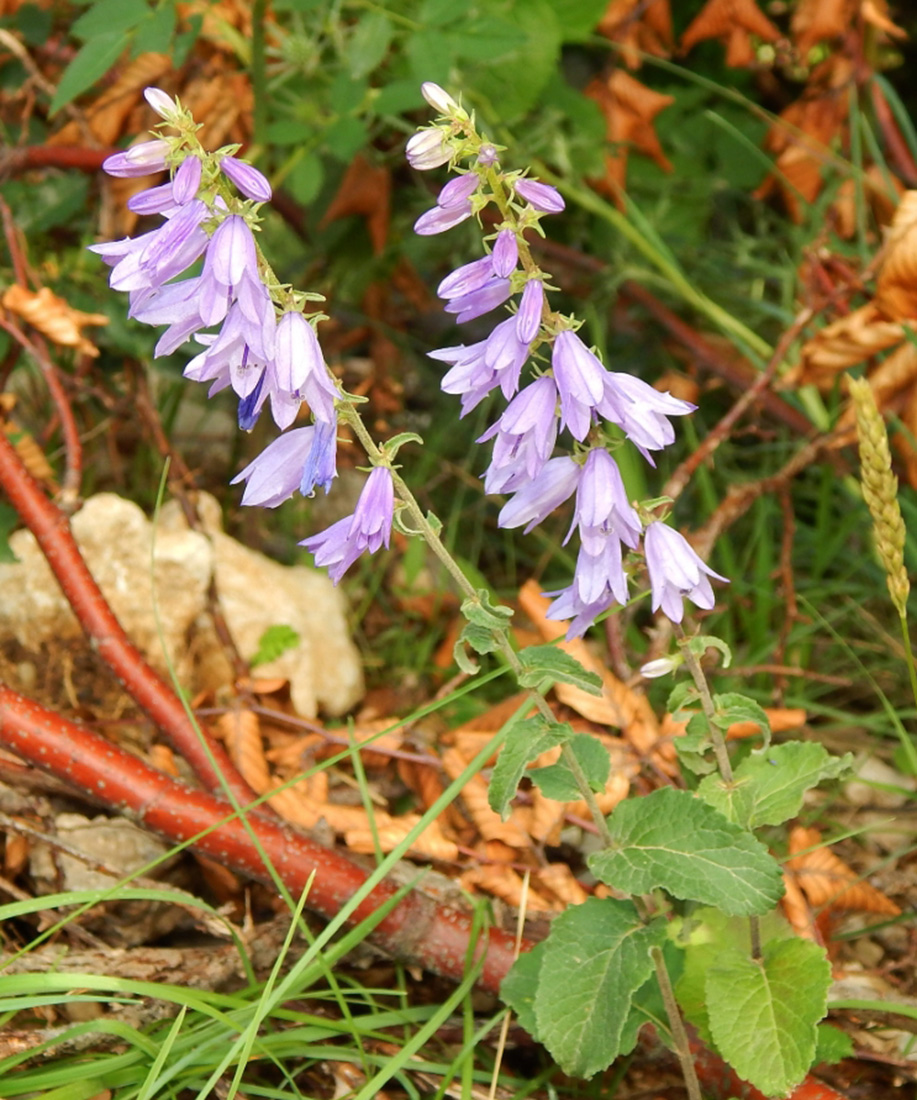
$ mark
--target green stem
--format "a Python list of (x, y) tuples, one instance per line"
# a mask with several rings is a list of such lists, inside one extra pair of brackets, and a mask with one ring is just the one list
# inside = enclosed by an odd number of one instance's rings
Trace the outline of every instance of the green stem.
[[(917, 673), (908, 627), (906, 613), (902, 610), (899, 614), (902, 635), (906, 656), (906, 661), (913, 698), (917, 704)], [(917, 750), (911, 737), (902, 730), (901, 740), (912, 774), (917, 775)]]
[(691, 674), (700, 697), (702, 708), (707, 719), (709, 732), (720, 773), (725, 782), (732, 784), (734, 777), (724, 735), (716, 723), (716, 710), (705, 674), (698, 658), (690, 648), (690, 641), (679, 624), (672, 624), (682, 655)]
[(661, 947), (652, 947), (651, 954), (654, 964), (658, 984), (669, 1022), (674, 1050), (679, 1061), (689, 1100), (702, 1100), (702, 1095), (693, 1058), (691, 1054), (688, 1036), (665, 963), (664, 956)]

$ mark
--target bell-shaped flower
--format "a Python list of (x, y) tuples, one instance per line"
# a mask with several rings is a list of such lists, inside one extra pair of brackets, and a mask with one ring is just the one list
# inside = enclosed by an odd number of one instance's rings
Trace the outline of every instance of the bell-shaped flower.
[(377, 466), (371, 472), (357, 502), (353, 515), (346, 517), (319, 534), (310, 537), (299, 543), (313, 554), (316, 566), (326, 568), (331, 579), (336, 585), (350, 566), (366, 549), (372, 554), (383, 545), (389, 547), (394, 507), (394, 490), (391, 473), (387, 467)]
[(334, 420), (334, 402), (337, 396), (337, 392), (328, 372), (314, 328), (301, 312), (293, 310), (283, 314), (277, 325), (274, 359), (274, 381), (278, 390), (295, 395), (307, 401), (316, 419), (330, 422)]
[(430, 170), (440, 166), (450, 161), (453, 155), (453, 146), (447, 139), (446, 133), (438, 128), (419, 131), (408, 140), (405, 150), (406, 157), (410, 165), (417, 170), (424, 171)]
[(640, 379), (622, 372), (608, 372), (605, 380), (606, 386), (605, 397), (598, 407), (599, 414), (622, 428), (627, 437), (652, 465), (656, 465), (648, 451), (662, 449), (674, 442), (675, 432), (667, 417), (687, 415), (697, 407), (666, 392), (661, 392)]
[(517, 335), (520, 340), (530, 344), (535, 338), (540, 328), (544, 301), (543, 283), (537, 279), (530, 279), (525, 285), (517, 314), (515, 319)]
[(633, 550), (638, 544), (642, 528), (638, 515), (628, 500), (622, 477), (614, 458), (602, 447), (593, 447), (584, 463), (577, 491), (574, 525), (579, 527), (582, 544), (590, 554), (596, 555), (602, 550), (610, 533)]
[(246, 486), (240, 503), (244, 506), (276, 507), (291, 497), (301, 484), (304, 470), (316, 436), (316, 426), (310, 426), (285, 432), (276, 439), (232, 480), (231, 485), (244, 481)]
[(553, 379), (544, 375), (518, 393), (508, 406), (498, 421), (476, 441), (480, 443), (495, 437), (492, 459), (484, 478), (485, 490), (489, 494), (513, 491), (537, 476), (553, 452), (557, 431), (556, 403), (557, 395)]
[(464, 323), (486, 314), (508, 299), (511, 292), (510, 280), (493, 277), (479, 287), (449, 301), (444, 308), (447, 313), (457, 314), (457, 323)]
[(605, 396), (605, 378), (608, 372), (598, 359), (572, 330), (564, 330), (556, 336), (552, 352), (552, 370), (561, 399), (561, 422), (578, 441), (583, 441), (591, 426), (593, 411), (598, 408)]
[(494, 278), (494, 272), (492, 256), (488, 255), (459, 267), (443, 279), (437, 288), (437, 296), (446, 300), (458, 298), (482, 287)]
[(242, 308), (255, 321), (257, 317), (260, 281), (254, 237), (244, 218), (238, 215), (231, 215), (222, 221), (215, 231), (209, 243), (202, 273), (200, 309), (207, 325), (217, 324), (225, 317), (232, 302), (238, 297)]
[(550, 459), (536, 477), (516, 491), (513, 496), (503, 507), (498, 517), (498, 526), (510, 528), (526, 525), (524, 533), (528, 533), (549, 515), (575, 492), (581, 473), (581, 467), (569, 457), (564, 456)]
[(494, 243), (491, 259), (492, 263), (493, 273), (500, 277), (509, 277), (518, 265), (518, 242), (516, 230), (507, 228), (499, 232)]
[(582, 546), (579, 552), (573, 582), (565, 589), (544, 594), (555, 598), (546, 612), (546, 618), (555, 621), (571, 620), (566, 636), (567, 640), (583, 635), (596, 619), (614, 604), (624, 605), (627, 600), (627, 578), (622, 565), (621, 542), (613, 535), (607, 535), (598, 553), (592, 555)]
[(644, 537), (645, 558), (651, 586), (653, 612), (659, 609), (673, 622), (680, 623), (684, 615), (683, 598), (688, 598), (697, 606), (708, 611), (713, 608), (715, 600), (709, 577), (729, 582), (708, 567), (699, 557), (681, 534), (661, 521), (654, 521), (647, 526)]

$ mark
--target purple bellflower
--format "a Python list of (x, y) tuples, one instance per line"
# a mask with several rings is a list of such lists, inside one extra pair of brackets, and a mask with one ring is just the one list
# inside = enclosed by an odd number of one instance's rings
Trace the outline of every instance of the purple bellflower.
[(522, 390), (510, 403), (498, 421), (476, 441), (483, 442), (495, 437), (492, 460), (485, 475), (485, 492), (490, 493), (511, 492), (536, 477), (545, 465), (553, 452), (557, 433), (557, 418), (556, 414), (557, 394), (553, 379), (544, 375)]
[(548, 214), (562, 212), (565, 208), (565, 201), (558, 191), (550, 185), (526, 178), (515, 181), (514, 188), (517, 194), (525, 200), (538, 212)]
[(323, 532), (303, 540), (300, 544), (313, 554), (316, 565), (327, 568), (330, 579), (337, 584), (350, 565), (367, 549), (372, 554), (383, 545), (389, 547), (394, 507), (394, 489), (390, 470), (383, 466), (376, 466), (372, 470), (360, 495), (354, 513), (337, 522)]
[(560, 397), (562, 424), (578, 442), (584, 440), (593, 423), (593, 413), (601, 404), (605, 395), (605, 380), (608, 373), (599, 360), (572, 330), (564, 330), (556, 336), (552, 352), (552, 369)]
[(697, 606), (708, 611), (713, 608), (715, 600), (709, 578), (727, 581), (704, 563), (681, 534), (661, 521), (654, 521), (647, 526), (644, 537), (645, 556), (651, 587), (653, 611), (660, 608), (671, 621), (681, 623), (684, 613), (683, 598), (688, 598)]

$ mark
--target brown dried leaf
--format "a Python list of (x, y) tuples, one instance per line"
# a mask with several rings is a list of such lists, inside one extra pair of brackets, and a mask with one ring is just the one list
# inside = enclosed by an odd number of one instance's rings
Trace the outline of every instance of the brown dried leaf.
[(839, 54), (834, 54), (813, 72), (808, 88), (802, 97), (783, 111), (765, 139), (765, 148), (777, 154), (776, 165), (780, 172), (769, 177), (753, 192), (754, 198), (764, 198), (777, 189), (781, 192), (791, 218), (798, 223), (803, 220), (802, 200), (811, 204), (817, 196), (823, 184), (822, 171), (831, 158), (831, 144), (845, 139), (849, 109), (849, 84), (854, 75), (851, 60)]
[(605, 156), (606, 174), (602, 180), (591, 181), (593, 186), (609, 195), (616, 202), (621, 203), (621, 192), (625, 185), (627, 161), (631, 148), (650, 157), (665, 171), (672, 171), (672, 165), (664, 153), (654, 128), (654, 119), (659, 112), (674, 102), (674, 97), (658, 93), (637, 81), (622, 69), (615, 69), (607, 79), (595, 78), (583, 92), (597, 103), (605, 119), (607, 139), (613, 147)]
[[(896, 395), (913, 386), (917, 377), (917, 347), (909, 342), (905, 342), (891, 353), (867, 378), (880, 411), (884, 411), (890, 406)], [(855, 409), (851, 402), (837, 421), (836, 431), (841, 432), (854, 426), (856, 421)]]
[[(524, 850), (530, 846), (530, 838), (527, 831), (518, 824), (517, 815), (519, 811), (515, 808), (507, 821), (502, 821), (499, 814), (492, 810), (489, 804), (487, 782), (478, 774), (472, 776), (462, 789), (462, 799), (469, 815), (475, 824), (481, 836), (486, 840), (500, 840), (512, 847)], [(454, 747), (443, 752), (442, 763), (444, 769), (451, 779), (456, 780), (467, 767), (468, 762)]]
[(887, 0), (862, 0), (860, 11), (863, 21), (892, 37), (901, 38), (908, 38), (907, 32), (892, 21), (889, 16), (889, 10)]
[(842, 860), (826, 847), (818, 847), (811, 851), (804, 851), (822, 843), (819, 830), (796, 827), (790, 832), (789, 845), (791, 856), (785, 865), (796, 874), (800, 886), (812, 907), (826, 906), (836, 910), (857, 910), (894, 916), (901, 913), (901, 909), (888, 897), (865, 881)]
[[(463, 888), (471, 892), (482, 891), (500, 899), (519, 909), (523, 899), (523, 880), (521, 875), (509, 866), (483, 864), (465, 871), (458, 879)], [(526, 911), (552, 912), (564, 907), (550, 900), (530, 885), (527, 893), (526, 904)]]
[(80, 352), (97, 358), (99, 351), (81, 332), (83, 327), (108, 325), (109, 319), (104, 314), (88, 313), (75, 309), (64, 299), (57, 296), (48, 287), (42, 287), (37, 293), (15, 283), (8, 287), (0, 300), (1, 305), (27, 322), (58, 346), (75, 348)]
[(797, 936), (817, 942), (822, 942), (817, 930), (812, 910), (801, 889), (793, 872), (785, 870), (783, 877), (785, 892), (780, 904), (784, 914)]
[(885, 256), (878, 276), (875, 303), (880, 312), (888, 319), (894, 321), (907, 321), (917, 317), (917, 191), (907, 191), (903, 196), (895, 213), (887, 239)]
[[(456, 844), (444, 836), (438, 822), (433, 820), (411, 844), (410, 851), (430, 859), (447, 862), (456, 862), (459, 854)], [(414, 829), (420, 820), (420, 816), (408, 814), (382, 822), (376, 821), (376, 835), (381, 852), (391, 852)], [(359, 853), (370, 854), (376, 850), (372, 828), (367, 827), (360, 829), (350, 829), (345, 834), (345, 841), (349, 850)]]
[(799, 364), (788, 372), (784, 381), (789, 386), (812, 384), (824, 390), (834, 387), (837, 373), (901, 342), (904, 336), (903, 326), (885, 320), (872, 302), (825, 327), (803, 346)]
[(815, 44), (825, 39), (839, 37), (845, 34), (852, 22), (857, 0), (800, 0), (791, 18), (790, 27), (797, 48), (804, 58)]
[[(890, 173), (892, 192), (885, 174), (875, 165), (869, 165), (862, 177), (862, 182), (866, 197), (877, 225), (884, 227), (891, 223), (904, 191), (904, 186), (897, 177)], [(832, 204), (836, 232), (842, 239), (852, 239), (858, 230), (859, 220), (857, 196), (857, 183), (852, 177), (843, 181)]]
[(618, 44), (625, 63), (629, 69), (638, 69), (642, 63), (640, 53), (648, 54), (659, 57), (669, 57), (674, 47), (674, 38), (669, 0), (611, 0), (606, 11), (596, 28), (597, 32)]
[(381, 254), (385, 247), (390, 221), (391, 175), (384, 165), (373, 165), (361, 154), (357, 154), (351, 162), (334, 196), (320, 221), (320, 228), (339, 218), (355, 215), (365, 217), (375, 256)]
[(257, 794), (262, 794), (269, 790), (272, 784), (272, 779), (263, 748), (258, 715), (251, 711), (239, 708), (229, 711), (219, 717), (216, 722), (216, 726), (225, 744), (230, 757), (244, 779)]
[(539, 869), (533, 877), (535, 882), (557, 897), (565, 905), (573, 905), (580, 904), (590, 896), (588, 892), (576, 878), (567, 864), (563, 863), (552, 863)]
[(756, 56), (749, 36), (754, 35), (767, 42), (774, 42), (781, 36), (778, 28), (768, 20), (752, 0), (708, 0), (708, 2), (682, 34), (681, 51), (686, 52), (699, 42), (707, 39), (716, 38), (726, 42), (727, 46), (726, 64), (732, 67), (743, 67), (753, 62)]

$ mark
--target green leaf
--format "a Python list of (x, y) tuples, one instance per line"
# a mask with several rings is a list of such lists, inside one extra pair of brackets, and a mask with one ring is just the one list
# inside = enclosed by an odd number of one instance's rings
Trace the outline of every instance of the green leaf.
[(587, 1078), (606, 1068), (633, 1040), (635, 1034), (631, 1012), (634, 996), (654, 971), (650, 950), (665, 939), (665, 921), (659, 917), (647, 926), (642, 923), (632, 902), (591, 898), (580, 905), (570, 907), (552, 922), (550, 933), (544, 944), (534, 1006), (538, 1036), (566, 1073)]
[(813, 1064), (835, 1064), (853, 1055), (853, 1044), (849, 1034), (829, 1024), (819, 1024), (817, 1028), (817, 1044)]
[(353, 33), (346, 47), (345, 54), (349, 66), (350, 74), (354, 79), (360, 79), (366, 76), (377, 67), (386, 55), (393, 36), (392, 24), (385, 14), (377, 11), (359, 17)]
[(499, 110), (501, 121), (508, 123), (532, 108), (554, 71), (559, 58), (562, 39), (560, 24), (551, 4), (544, 0), (523, 0), (497, 8), (506, 12), (506, 20), (498, 20), (507, 29), (482, 22), (469, 52), (461, 51), (470, 62), (464, 69), (477, 94), (486, 98)]
[(518, 654), (524, 670), (518, 679), (522, 687), (537, 688), (546, 680), (552, 683), (561, 682), (571, 684), (590, 694), (598, 696), (602, 695), (602, 681), (600, 676), (588, 670), (577, 660), (568, 653), (553, 645), (539, 645), (525, 648)]
[(660, 887), (679, 899), (694, 900), (713, 905), (732, 915), (763, 914), (773, 907), (784, 892), (780, 868), (760, 842), (689, 792), (664, 787), (644, 797), (620, 802), (609, 819), (609, 828), (617, 848), (596, 852), (587, 859), (591, 869), (603, 882), (629, 894), (644, 894)]
[(535, 945), (533, 949), (520, 955), (516, 960), (501, 984), (500, 993), (503, 1000), (513, 1010), (519, 1023), (534, 1039), (538, 1040), (534, 1004), (545, 946), (545, 941)]
[(131, 30), (147, 19), (153, 14), (146, 0), (96, 0), (92, 7), (75, 20), (71, 27), (71, 35), (87, 43), (97, 35), (106, 36)]
[(607, 0), (553, 0), (552, 6), (565, 42), (582, 41), (590, 36), (608, 7)]
[(704, 656), (708, 648), (715, 648), (720, 652), (723, 658), (722, 664), (723, 668), (728, 668), (731, 663), (732, 657), (731, 649), (726, 642), (716, 636), (708, 635), (696, 635), (688, 641), (688, 648), (700, 659)]
[(792, 741), (749, 756), (736, 767), (733, 784), (727, 784), (718, 776), (708, 776), (698, 786), (698, 795), (730, 819), (747, 828), (780, 824), (796, 815), (802, 806), (805, 792), (825, 780), (839, 778), (851, 769), (854, 756), (832, 757), (820, 743)]
[(174, 2), (166, 2), (160, 4), (155, 10), (150, 20), (142, 29), (142, 34), (136, 36), (135, 49), (139, 46), (144, 52), (168, 53), (177, 26), (177, 14)]
[(740, 693), (714, 694), (713, 699), (716, 712), (715, 723), (724, 732), (735, 723), (744, 722), (751, 722), (758, 725), (764, 737), (763, 748), (767, 748), (770, 744), (771, 734), (770, 723), (766, 713), (760, 705), (747, 696)]
[(50, 114), (52, 115), (92, 85), (104, 75), (130, 43), (130, 32), (116, 31), (98, 35), (80, 49), (62, 75), (50, 106)]
[(506, 630), (506, 621), (513, 616), (513, 610), (505, 605), (495, 605), (491, 602), (490, 593), (482, 588), (477, 590), (475, 599), (466, 599), (461, 606), (461, 611), (464, 617), (471, 623), (501, 632)]
[(809, 941), (794, 938), (765, 944), (760, 960), (733, 949), (720, 952), (706, 979), (706, 994), (710, 1028), (718, 1050), (740, 1076), (768, 1095), (784, 1095), (799, 1083), (812, 1064), (816, 1054), (817, 1026), (827, 1012), (827, 992), (831, 979), (830, 966), (823, 948)]
[(515, 794), (528, 762), (534, 759), (543, 752), (571, 738), (574, 732), (568, 724), (549, 724), (542, 715), (534, 715), (513, 725), (508, 732), (493, 770), (488, 791), (488, 800), (491, 807), (505, 821), (509, 813), (509, 804)]
[(252, 668), (276, 660), (284, 653), (296, 647), (300, 642), (300, 635), (291, 626), (284, 624), (277, 624), (266, 629), (260, 637), (257, 650), (249, 662)]
[[(596, 738), (588, 734), (577, 734), (568, 742), (592, 790), (597, 793), (604, 791), (610, 770), (610, 755), (604, 745)], [(560, 760), (556, 764), (530, 770), (529, 775), (546, 797), (562, 802), (573, 801), (582, 798), (582, 794), (571, 770), (564, 761)]]
[[(670, 966), (678, 1002), (687, 1019), (694, 1025), (703, 1041), (712, 1044), (706, 1005), (706, 980), (707, 974), (725, 948), (733, 948), (746, 955), (750, 951), (751, 943), (749, 924), (746, 917), (729, 917), (718, 909), (702, 908), (695, 911), (682, 921), (681, 930), (675, 941), (681, 948), (681, 973), (676, 975)], [(759, 934), (762, 944), (794, 937), (792, 929), (779, 913), (774, 911), (759, 918)], [(671, 930), (676, 921), (669, 924)]]

